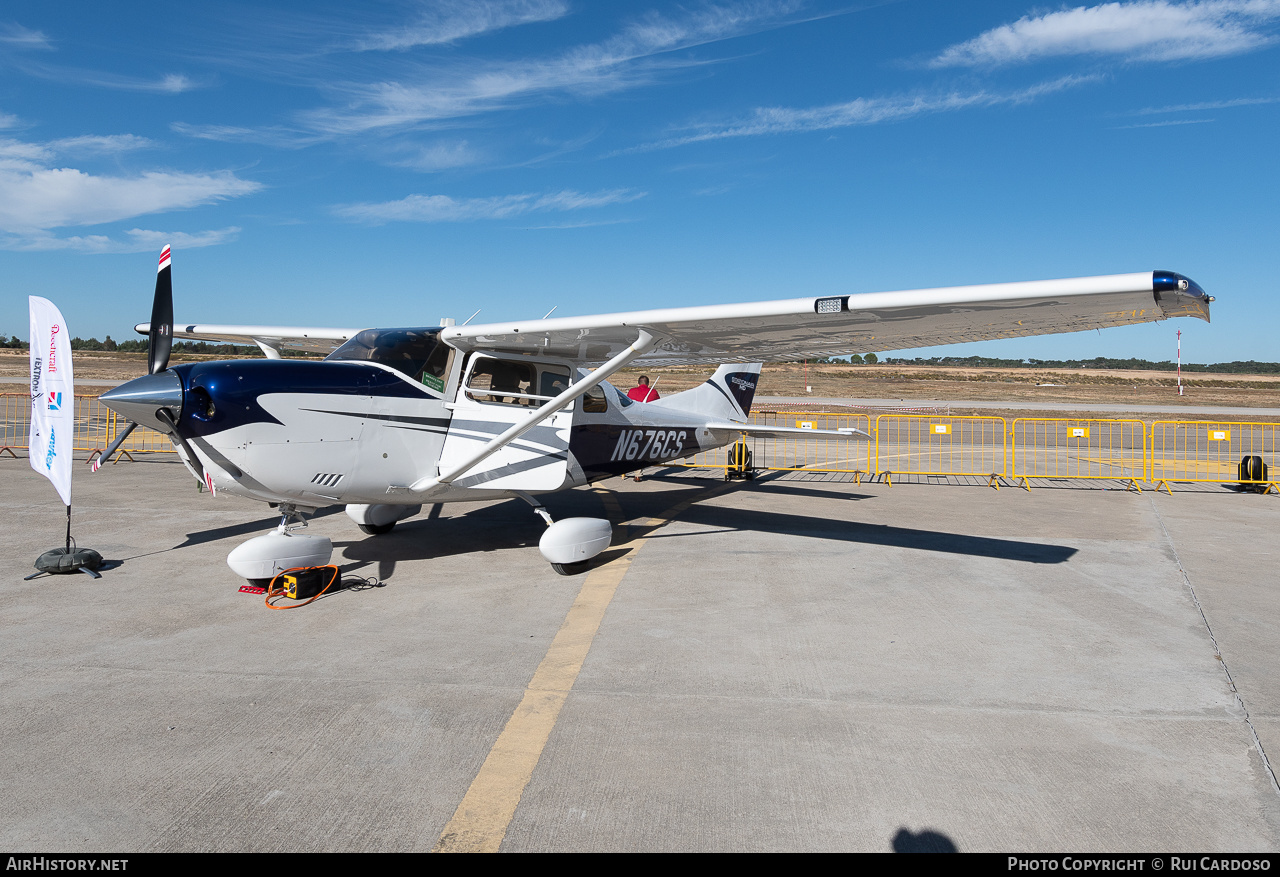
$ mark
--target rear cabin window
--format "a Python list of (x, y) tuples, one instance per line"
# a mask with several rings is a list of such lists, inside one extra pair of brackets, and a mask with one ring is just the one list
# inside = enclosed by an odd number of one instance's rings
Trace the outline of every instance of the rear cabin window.
[(474, 361), (466, 385), (467, 396), (479, 402), (515, 405), (536, 408), (565, 391), (569, 385), (569, 370), (556, 365), (484, 357)]

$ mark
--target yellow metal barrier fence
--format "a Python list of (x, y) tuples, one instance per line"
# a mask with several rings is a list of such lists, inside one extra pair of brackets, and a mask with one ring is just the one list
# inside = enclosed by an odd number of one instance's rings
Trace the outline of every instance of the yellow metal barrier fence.
[[(749, 436), (747, 440), (752, 451), (754, 468), (778, 471), (798, 471), (854, 474), (856, 480), (872, 471), (871, 442), (864, 437), (851, 436), (847, 438), (807, 437), (798, 434), (784, 437)], [(752, 414), (752, 422), (769, 426), (822, 430), (856, 429), (870, 434), (870, 417), (864, 413), (841, 414), (786, 411), (774, 412), (765, 411)]]
[(1007, 420), (999, 417), (883, 414), (877, 417), (875, 459), (877, 472), (891, 484), (893, 475), (956, 476), (987, 477), (988, 484), (998, 489), (1000, 478), (1008, 474), (1008, 438)]
[[(105, 448), (128, 422), (101, 403), (98, 396), (76, 395), (75, 407), (73, 451), (89, 453)], [(3, 418), (0, 435), (0, 452), (16, 456), (16, 450), (27, 450), (30, 427), (31, 396), (26, 393), (0, 393), (0, 414)], [(126, 455), (141, 453), (173, 453), (173, 448), (167, 437), (150, 429), (135, 429), (121, 446), (120, 453)]]
[(1014, 420), (1011, 429), (1011, 477), (1030, 490), (1029, 478), (1070, 479), (1115, 479), (1127, 481), (1131, 489), (1141, 490), (1137, 483), (1147, 479), (1147, 438), (1146, 423), (1134, 420), (1108, 420), (1040, 419), (1020, 418)]
[[(1150, 437), (1147, 479), (1168, 490), (1169, 481), (1193, 482), (1238, 483), (1263, 486), (1269, 491), (1278, 487), (1275, 467), (1280, 461), (1280, 424), (1251, 422), (1157, 421), (1152, 424)], [(1242, 472), (1241, 462), (1246, 457), (1260, 457), (1267, 471)]]
[[(725, 469), (737, 472), (745, 468), (740, 448), (744, 447), (750, 454), (749, 468), (754, 470), (797, 471), (854, 474), (857, 480), (872, 471), (871, 442), (864, 437), (835, 438), (821, 437), (808, 438), (802, 435), (779, 437), (746, 435), (735, 444), (709, 451), (664, 465), (691, 468)], [(862, 413), (824, 413), (785, 411), (756, 411), (750, 417), (752, 424), (822, 430), (856, 429), (870, 434), (870, 417)]]

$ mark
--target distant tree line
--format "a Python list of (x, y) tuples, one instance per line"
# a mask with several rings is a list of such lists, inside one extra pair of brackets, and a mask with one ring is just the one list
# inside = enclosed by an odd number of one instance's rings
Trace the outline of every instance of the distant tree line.
[[(172, 351), (176, 353), (259, 356), (263, 353), (257, 345), (241, 345), (205, 342), (201, 341), (177, 341), (172, 344)], [(108, 334), (102, 342), (95, 338), (85, 339), (73, 337), (70, 343), (72, 350), (115, 352), (136, 352), (145, 353), (148, 349), (148, 339), (132, 339), (117, 343)], [(29, 344), (16, 336), (8, 337), (0, 335), (0, 348), (27, 349)], [(313, 354), (285, 349), (281, 351), (283, 356), (307, 356)]]
[(862, 364), (874, 364), (879, 362), (878, 356), (874, 353), (869, 353), (865, 355), (853, 354), (846, 357), (836, 357), (836, 356), (816, 358), (808, 361), (817, 364), (833, 364), (837, 365)]
[[(977, 356), (961, 357), (942, 356), (927, 358), (887, 358), (884, 363), (892, 365), (937, 365), (979, 368), (1043, 368), (1066, 369), (1086, 368), (1091, 369), (1172, 371), (1177, 369), (1177, 363), (1167, 360), (1157, 362), (1134, 358), (1120, 359), (1104, 357), (1082, 360), (1005, 359)], [(1181, 369), (1186, 372), (1240, 374), (1280, 374), (1280, 362), (1234, 361), (1208, 364), (1182, 363)]]

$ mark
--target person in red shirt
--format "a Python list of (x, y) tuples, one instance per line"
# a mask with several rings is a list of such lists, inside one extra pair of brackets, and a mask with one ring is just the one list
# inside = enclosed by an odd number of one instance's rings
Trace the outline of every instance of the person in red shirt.
[(638, 379), (638, 385), (628, 391), (627, 397), (635, 401), (646, 402), (654, 401), (660, 398), (656, 390), (650, 388), (649, 378), (645, 375), (641, 375)]
[[(641, 375), (638, 379), (637, 385), (628, 391), (628, 398), (635, 401), (644, 402), (648, 402), (656, 400), (660, 397), (656, 390), (652, 389), (647, 375)], [(634, 481), (640, 482), (642, 479), (643, 468), (634, 473)]]

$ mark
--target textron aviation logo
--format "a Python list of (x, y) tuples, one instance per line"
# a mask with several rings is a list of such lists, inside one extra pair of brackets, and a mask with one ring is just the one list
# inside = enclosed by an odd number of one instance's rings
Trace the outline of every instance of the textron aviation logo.
[(32, 366), (32, 402), (35, 403), (38, 398), (41, 391), (41, 379), (43, 360), (38, 356), (34, 358)]
[(50, 392), (48, 398), (48, 410), (53, 411), (59, 411), (61, 407), (62, 394), (59, 390), (54, 392)]

